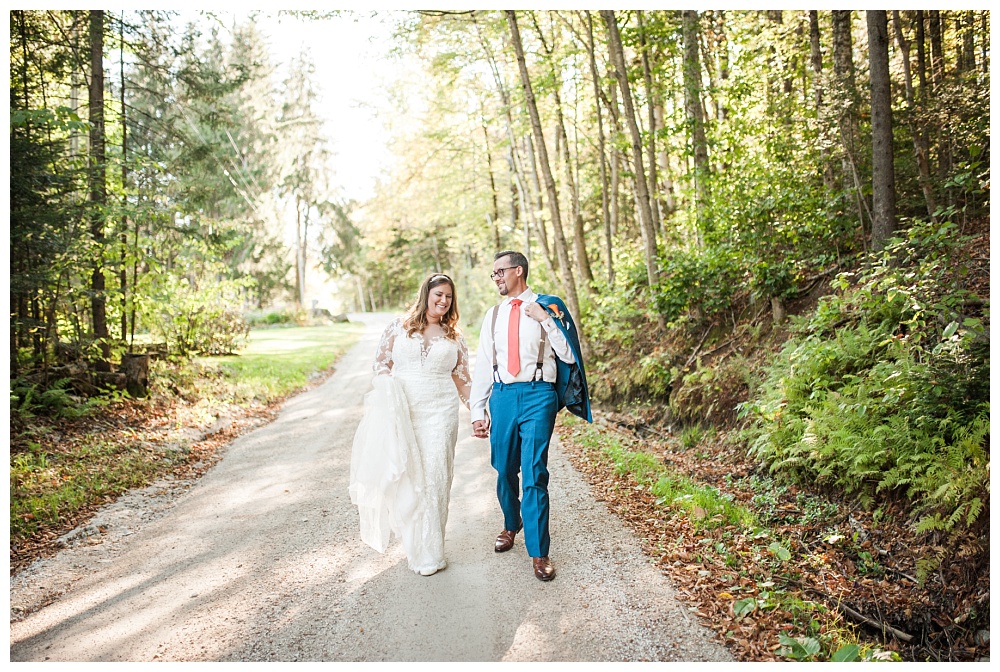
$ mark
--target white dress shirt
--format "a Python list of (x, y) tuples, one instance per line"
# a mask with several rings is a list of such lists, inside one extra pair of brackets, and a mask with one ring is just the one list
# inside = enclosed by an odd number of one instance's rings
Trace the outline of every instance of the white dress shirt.
[[(487, 312), (482, 325), (476, 364), (473, 376), (470, 396), (472, 422), (483, 420), (494, 380), (492, 366), (494, 341), (496, 345), (497, 372), (502, 383), (530, 382), (535, 376), (537, 358), (542, 328), (546, 333), (546, 343), (543, 356), (542, 379), (548, 382), (556, 383), (556, 357), (567, 363), (575, 363), (575, 357), (569, 344), (560, 328), (551, 317), (539, 323), (525, 313), (526, 304), (537, 301), (538, 295), (527, 288), (520, 296), (504, 298), (499, 307), (490, 308)], [(521, 299), (519, 329), (520, 370), (516, 376), (510, 374), (507, 368), (507, 341), (508, 325), (512, 307), (511, 302), (513, 298)], [(494, 309), (498, 311), (494, 334), (491, 330)]]

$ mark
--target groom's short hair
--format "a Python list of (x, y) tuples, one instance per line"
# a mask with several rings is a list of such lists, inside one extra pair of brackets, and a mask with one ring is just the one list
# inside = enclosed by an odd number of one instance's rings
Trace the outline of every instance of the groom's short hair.
[(494, 257), (494, 261), (498, 260), (504, 257), (510, 257), (510, 262), (513, 266), (517, 266), (523, 268), (523, 278), (525, 282), (527, 282), (529, 267), (528, 261), (524, 254), (517, 251), (509, 250), (496, 253)]

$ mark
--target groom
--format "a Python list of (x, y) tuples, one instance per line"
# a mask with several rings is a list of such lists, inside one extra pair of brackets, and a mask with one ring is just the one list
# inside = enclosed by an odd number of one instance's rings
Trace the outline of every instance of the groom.
[(471, 392), (471, 412), (475, 437), (490, 438), (492, 466), (498, 471), (497, 494), (504, 517), (504, 529), (496, 539), (495, 552), (505, 552), (513, 547), (515, 536), (523, 527), (526, 548), (532, 558), (534, 575), (543, 582), (553, 579), (556, 573), (549, 557), (548, 449), (557, 411), (563, 407), (588, 421), (592, 419), (578, 335), (573, 320), (561, 299), (554, 296), (536, 294), (527, 287), (528, 263), (524, 255), (515, 251), (503, 251), (495, 254), (492, 277), (503, 300), (488, 311), (483, 322)]

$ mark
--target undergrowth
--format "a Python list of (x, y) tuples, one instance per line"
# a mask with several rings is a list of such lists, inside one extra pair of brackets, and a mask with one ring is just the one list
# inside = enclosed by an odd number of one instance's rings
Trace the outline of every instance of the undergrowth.
[(952, 254), (961, 241), (954, 225), (914, 225), (906, 239), (897, 239), (865, 268), (838, 276), (835, 285), (838, 291), (822, 299), (813, 315), (796, 323), (793, 335), (770, 365), (758, 393), (739, 410), (749, 422), (745, 431), (751, 455), (764, 461), (775, 475), (797, 482), (817, 482), (857, 495), (869, 506), (880, 496), (906, 495), (919, 519), (916, 530), (950, 530), (974, 525), (989, 505), (989, 338), (983, 322), (989, 316), (979, 299), (960, 288)]

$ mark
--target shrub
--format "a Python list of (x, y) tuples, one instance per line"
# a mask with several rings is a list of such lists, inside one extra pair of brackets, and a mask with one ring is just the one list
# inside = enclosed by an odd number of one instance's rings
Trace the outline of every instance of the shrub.
[(660, 281), (654, 292), (655, 305), (658, 312), (663, 315), (667, 322), (673, 322), (690, 312), (698, 313), (701, 318), (706, 319), (730, 309), (735, 290), (741, 286), (742, 271), (735, 261), (733, 251), (724, 246), (700, 250), (671, 250), (661, 258)]
[(210, 273), (203, 277), (193, 278), (164, 273), (157, 281), (154, 297), (158, 319), (149, 325), (151, 330), (167, 343), (171, 352), (184, 356), (194, 353), (217, 354), (230, 354), (243, 345), (249, 334), (249, 326), (236, 306), (243, 304), (239, 291), (248, 284), (249, 280), (232, 280)]
[(988, 505), (989, 457), (985, 448), (989, 433), (989, 338), (979, 318), (962, 312), (978, 301), (957, 286), (947, 258), (956, 242), (955, 227), (920, 225), (912, 228), (908, 240), (896, 240), (874, 264), (854, 276), (843, 273), (836, 282), (840, 292), (824, 298), (811, 318), (797, 324), (796, 333), (770, 365), (758, 397), (741, 405), (740, 415), (753, 420), (747, 429), (751, 453), (765, 460), (772, 472), (800, 482), (813, 481), (834, 485), (870, 501), (879, 493), (903, 493), (913, 501), (915, 511), (922, 516), (918, 529), (950, 529), (956, 525), (972, 525)]
[(739, 402), (745, 400), (753, 375), (750, 365), (743, 356), (736, 354), (714, 362), (706, 367), (699, 358), (696, 362), (694, 370), (683, 376), (673, 387), (669, 401), (673, 417), (682, 422), (709, 422), (723, 426), (732, 424), (735, 419), (735, 411)]

